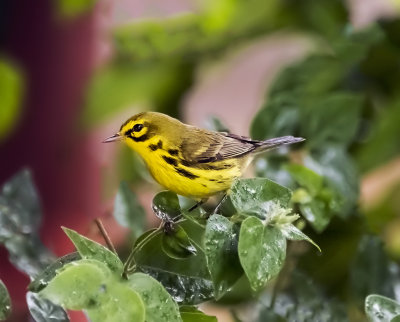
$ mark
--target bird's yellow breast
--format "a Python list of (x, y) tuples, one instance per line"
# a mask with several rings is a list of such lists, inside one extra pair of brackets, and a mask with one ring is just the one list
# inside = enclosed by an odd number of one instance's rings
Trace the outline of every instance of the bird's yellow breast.
[(189, 164), (180, 158), (180, 153), (178, 148), (171, 145), (164, 139), (156, 135), (149, 140), (140, 144), (127, 142), (131, 147), (139, 153), (144, 160), (151, 174), (156, 181), (165, 188), (183, 196), (198, 198), (200, 199), (209, 197), (219, 192), (228, 190), (234, 179), (241, 176), (243, 164), (247, 160), (237, 159), (232, 159), (195, 165)]

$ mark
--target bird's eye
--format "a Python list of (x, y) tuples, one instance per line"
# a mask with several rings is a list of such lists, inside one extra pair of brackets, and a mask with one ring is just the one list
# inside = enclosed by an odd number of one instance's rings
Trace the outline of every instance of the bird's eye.
[(133, 127), (133, 131), (138, 132), (142, 130), (143, 126), (143, 124), (135, 124)]

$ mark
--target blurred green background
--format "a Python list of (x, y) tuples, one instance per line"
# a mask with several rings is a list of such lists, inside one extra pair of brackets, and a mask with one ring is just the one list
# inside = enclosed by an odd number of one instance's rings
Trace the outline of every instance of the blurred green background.
[[(41, 196), (45, 216), (42, 237), (44, 244), (60, 256), (72, 248), (59, 229), (61, 225), (76, 229), (91, 238), (99, 238), (92, 224), (93, 217), (102, 217), (116, 245), (126, 246), (126, 231), (122, 231), (111, 217), (112, 201), (121, 180), (127, 181), (148, 213), (148, 227), (157, 222), (150, 210), (151, 197), (160, 188), (153, 183), (138, 157), (124, 146), (101, 145), (102, 139), (114, 133), (127, 117), (144, 110), (157, 110), (179, 118), (190, 124), (217, 129), (220, 121), (234, 133), (259, 139), (288, 134), (305, 136), (308, 146), (288, 160), (278, 154), (259, 159), (247, 176), (262, 175), (294, 189), (297, 209), (310, 223), (306, 230), (324, 251), (319, 256), (311, 249), (294, 249), (296, 265), (315, 283), (304, 299), (325, 296), (341, 302), (337, 311), (335, 302), (329, 309), (340, 317), (343, 310), (352, 321), (363, 321), (362, 304), (366, 294), (377, 293), (399, 300), (400, 222), (400, 22), (395, 2), (383, 0), (316, 1), (308, 0), (212, 0), (124, 1), (102, 0), (42, 0), (38, 5), (21, 0), (4, 0), (0, 5), (0, 180), (1, 185), (23, 167), (30, 167)], [(24, 293), (28, 280), (6, 262), (7, 251), (0, 249), (0, 277), (8, 287), (18, 309), (15, 318), (24, 320), (25, 308)], [(312, 191), (300, 178), (312, 178), (287, 164), (294, 161), (304, 165), (323, 178), (320, 191)], [(221, 321), (234, 321), (227, 308), (209, 305), (206, 309), (218, 315)], [(297, 294), (296, 281), (303, 279), (295, 274), (289, 295)], [(240, 302), (246, 299), (233, 292), (227, 303)], [(296, 303), (317, 313), (317, 303)], [(261, 304), (260, 321), (268, 319)], [(312, 203), (307, 201), (308, 194), (314, 198)]]

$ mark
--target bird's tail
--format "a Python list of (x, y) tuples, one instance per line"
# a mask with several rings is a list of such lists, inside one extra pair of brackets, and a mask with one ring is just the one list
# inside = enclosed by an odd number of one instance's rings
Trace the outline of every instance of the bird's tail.
[(258, 147), (256, 148), (256, 152), (264, 152), (278, 147), (282, 145), (286, 145), (301, 142), (305, 140), (304, 138), (298, 137), (288, 136), (284, 136), (282, 137), (273, 138), (263, 141), (261, 141), (257, 143)]

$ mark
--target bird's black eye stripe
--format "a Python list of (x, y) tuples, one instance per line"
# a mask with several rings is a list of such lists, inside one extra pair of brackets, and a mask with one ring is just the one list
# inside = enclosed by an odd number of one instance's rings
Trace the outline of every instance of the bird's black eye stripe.
[(143, 128), (143, 124), (135, 124), (133, 127), (133, 131), (138, 132), (142, 130)]

